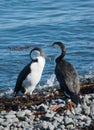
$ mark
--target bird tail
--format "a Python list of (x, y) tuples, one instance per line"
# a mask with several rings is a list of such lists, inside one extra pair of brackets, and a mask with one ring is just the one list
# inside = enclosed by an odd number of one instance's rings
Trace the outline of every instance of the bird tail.
[(73, 94), (71, 95), (71, 99), (77, 106), (78, 104), (79, 102), (80, 104), (80, 99), (79, 95), (75, 94)]

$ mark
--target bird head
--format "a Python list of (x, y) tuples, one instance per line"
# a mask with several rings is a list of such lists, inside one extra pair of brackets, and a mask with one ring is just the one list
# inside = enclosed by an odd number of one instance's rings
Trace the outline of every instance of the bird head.
[(43, 50), (38, 47), (36, 47), (34, 48), (30, 51), (30, 57), (31, 59), (41, 56), (45, 58), (46, 56), (44, 52), (42, 51)]
[(56, 58), (56, 62), (57, 62), (61, 61), (63, 57), (64, 57), (66, 53), (66, 49), (64, 44), (61, 42), (55, 42), (50, 46), (55, 47), (59, 47), (61, 51), (59, 57)]
[(62, 52), (62, 53), (66, 53), (66, 49), (64, 44), (61, 42), (54, 42), (52, 45), (52, 47), (57, 46), (59, 46)]

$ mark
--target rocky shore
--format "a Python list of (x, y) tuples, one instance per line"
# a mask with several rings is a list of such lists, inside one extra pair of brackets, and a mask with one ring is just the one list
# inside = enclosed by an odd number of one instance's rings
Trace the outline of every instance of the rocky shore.
[[(27, 96), (11, 98), (1, 97), (0, 100), (0, 130), (94, 130), (94, 82), (90, 83), (87, 83), (83, 85), (82, 84), (81, 91), (81, 96), (80, 96), (82, 103), (77, 106), (76, 106), (70, 110), (68, 106), (67, 105), (66, 100), (62, 92), (57, 88), (46, 90), (42, 90), (41, 92), (37, 93), (35, 93), (31, 96)], [(60, 105), (60, 108), (54, 112), (50, 109), (55, 105)]]

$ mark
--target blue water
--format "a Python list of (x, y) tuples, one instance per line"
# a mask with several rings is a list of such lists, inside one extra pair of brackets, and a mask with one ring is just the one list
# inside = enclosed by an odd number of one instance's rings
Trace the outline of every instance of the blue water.
[[(55, 58), (56, 52), (56, 50), (48, 47), (48, 45), (49, 45), (56, 41), (62, 41), (65, 45), (67, 49), (67, 53), (65, 57), (65, 59), (72, 63), (76, 68), (80, 77), (94, 77), (94, 0), (77, 0), (79, 1), (71, 0), (64, 0), (60, 1), (54, 0), (45, 0), (41, 1), (33, 0), (21, 0), (23, 1), (15, 0), (3, 0), (1, 1), (0, 2), (0, 89), (6, 90), (8, 88), (14, 88), (17, 77), (19, 73), (24, 66), (30, 62), (29, 53), (32, 48), (36, 46), (40, 47), (44, 50), (46, 54), (50, 55)], [(54, 60), (50, 61), (46, 59), (46, 63), (40, 84), (45, 84), (53, 77), (55, 64)], [(10, 49), (15, 47), (19, 47), (29, 46), (31, 47), (27, 49), (17, 50)]]

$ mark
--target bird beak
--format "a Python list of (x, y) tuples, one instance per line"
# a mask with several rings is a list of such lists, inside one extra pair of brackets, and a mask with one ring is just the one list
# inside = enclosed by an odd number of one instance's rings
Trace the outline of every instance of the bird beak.
[(56, 45), (53, 44), (51, 45), (46, 46), (49, 48), (50, 47), (54, 47)]
[[(53, 59), (54, 59), (52, 55), (46, 55), (46, 58), (51, 61), (53, 61)], [(47, 45), (46, 47), (50, 48), (54, 47), (53, 43), (52, 45)]]

